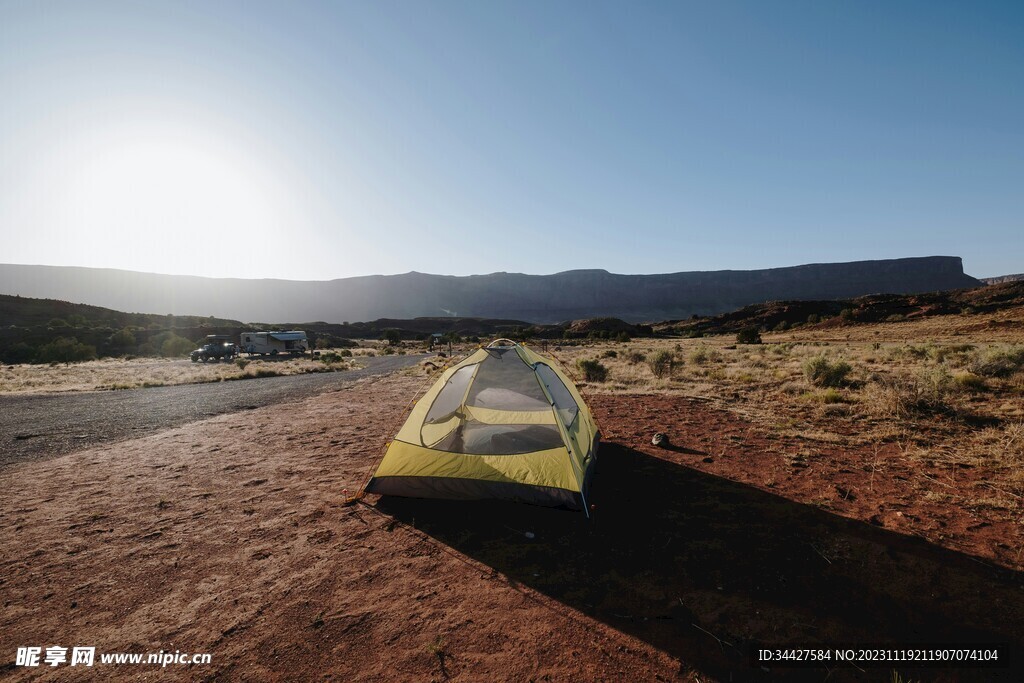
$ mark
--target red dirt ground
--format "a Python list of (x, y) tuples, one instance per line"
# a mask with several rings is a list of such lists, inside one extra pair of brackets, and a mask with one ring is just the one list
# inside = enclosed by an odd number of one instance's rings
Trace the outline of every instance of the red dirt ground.
[[(913, 467), (883, 450), (881, 468), (875, 453), (770, 438), (731, 412), (702, 401), (672, 396), (594, 396), (590, 402), (606, 436), (590, 501), (596, 505), (593, 521), (569, 512), (509, 504), (373, 499), (346, 506), (343, 489), (355, 490), (396, 428), (407, 400), (421, 382), (395, 375), (306, 400), (288, 413), (270, 408), (223, 416), (119, 444), (2, 470), (0, 589), (0, 672), (15, 679), (307, 680), (540, 681), (695, 680), (892, 680), (889, 669), (759, 669), (746, 660), (753, 642), (1005, 642), (1020, 650), (1024, 628), (1024, 580), (1019, 522), (924, 502), (915, 492)], [(98, 652), (210, 652), (210, 665), (60, 667), (35, 670), (12, 666), (17, 646), (94, 645)], [(1019, 670), (924, 670), (896, 667), (905, 680), (1021, 680)], [(659, 450), (649, 445), (653, 431), (667, 432), (677, 447)], [(970, 486), (972, 473), (964, 471), (949, 486)]]

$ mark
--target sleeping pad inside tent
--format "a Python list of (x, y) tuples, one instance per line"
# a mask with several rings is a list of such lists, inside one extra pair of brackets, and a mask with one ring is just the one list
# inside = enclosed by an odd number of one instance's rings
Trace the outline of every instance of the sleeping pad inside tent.
[(379, 494), (426, 498), (465, 499), (501, 499), (587, 511), (586, 493), (600, 437), (592, 416), (574, 384), (553, 361), (509, 340), (497, 340), (446, 371), (415, 406), (390, 445), (365, 491)]

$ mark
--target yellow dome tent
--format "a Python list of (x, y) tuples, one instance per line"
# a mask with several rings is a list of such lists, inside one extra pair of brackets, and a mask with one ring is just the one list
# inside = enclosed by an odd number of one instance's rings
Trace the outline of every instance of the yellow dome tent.
[(589, 410), (574, 384), (553, 361), (511, 340), (498, 339), (447, 370), (417, 403), (387, 450), (365, 491), (379, 494), (426, 498), (465, 499), (501, 499), (587, 511), (586, 496), (599, 442), (599, 432)]

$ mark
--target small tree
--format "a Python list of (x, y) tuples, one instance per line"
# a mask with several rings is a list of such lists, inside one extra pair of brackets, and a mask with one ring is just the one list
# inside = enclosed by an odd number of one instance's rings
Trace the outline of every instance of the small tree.
[(759, 329), (756, 327), (748, 327), (739, 331), (737, 334), (736, 340), (738, 344), (761, 344), (762, 342)]
[(387, 342), (388, 346), (393, 346), (397, 344), (401, 341), (401, 332), (397, 329), (386, 329), (382, 335), (382, 339)]
[(110, 338), (110, 343), (113, 348), (123, 352), (133, 349), (136, 345), (136, 337), (134, 332), (130, 328), (126, 327), (121, 330), (113, 334)]
[(179, 357), (187, 354), (196, 346), (189, 340), (176, 334), (172, 333), (161, 342), (160, 349), (160, 355), (164, 357)]

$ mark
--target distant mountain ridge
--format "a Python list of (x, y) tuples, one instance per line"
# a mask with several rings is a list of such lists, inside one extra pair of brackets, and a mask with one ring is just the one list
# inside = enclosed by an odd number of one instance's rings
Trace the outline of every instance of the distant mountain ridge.
[(505, 273), (465, 276), (449, 276), (418, 273), (367, 276), (325, 281), (253, 280), (164, 275), (120, 270), (54, 266), (0, 265), (0, 293), (73, 301), (124, 311), (181, 315), (211, 315), (245, 321), (348, 321), (445, 316), (515, 319), (541, 323), (609, 316), (633, 322), (686, 318), (692, 315), (712, 315), (771, 300), (836, 299), (875, 294), (906, 294), (983, 286), (983, 282), (964, 274), (960, 257), (932, 256), (911, 258), (808, 265), (749, 271), (710, 271), (647, 275), (620, 275), (601, 270), (577, 270), (548, 275)]

